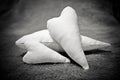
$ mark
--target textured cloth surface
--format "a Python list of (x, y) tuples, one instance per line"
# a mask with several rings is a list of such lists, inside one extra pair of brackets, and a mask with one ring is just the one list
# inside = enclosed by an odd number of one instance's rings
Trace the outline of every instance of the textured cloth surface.
[[(116, 20), (111, 14), (111, 11), (108, 3), (101, 0), (20, 0), (8, 13), (2, 16), (1, 15), (0, 22), (1, 29), (0, 36), (0, 61), (1, 76), (6, 79), (11, 80), (81, 80), (79, 79), (86, 80), (110, 80), (119, 78), (120, 74), (119, 75), (120, 59), (120, 25)], [(51, 18), (59, 15), (62, 10), (65, 6), (70, 6), (74, 8), (76, 11), (78, 15), (78, 17), (80, 29), (81, 34), (102, 41), (107, 42), (112, 44), (113, 45), (109, 48), (105, 48), (101, 50), (96, 50), (85, 52), (90, 66), (90, 69), (86, 71), (84, 70), (74, 62), (67, 64), (44, 64), (32, 65), (28, 65), (22, 62), (22, 57), (25, 53), (25, 51), (15, 46), (15, 41), (24, 35), (34, 32), (39, 30), (46, 29), (46, 21)], [(66, 53), (62, 53), (60, 54), (64, 54)]]

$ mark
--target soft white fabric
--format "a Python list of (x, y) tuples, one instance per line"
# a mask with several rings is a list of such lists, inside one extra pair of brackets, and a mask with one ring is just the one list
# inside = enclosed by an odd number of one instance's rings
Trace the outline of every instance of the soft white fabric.
[(103, 42), (90, 38), (86, 36), (80, 35), (80, 34), (77, 21), (77, 15), (75, 11), (75, 10), (70, 7), (66, 7), (61, 13), (60, 17), (53, 18), (49, 20), (48, 19), (47, 25), (48, 29), (35, 32), (31, 34), (26, 35), (16, 41), (16, 45), (21, 48), (27, 50), (27, 53), (24, 55), (23, 60), (26, 63), (30, 64), (43, 63), (47, 63), (49, 62), (56, 63), (60, 62), (64, 63), (69, 62), (71, 61), (67, 58), (59, 54), (58, 52), (63, 52), (63, 51), (67, 52), (68, 55), (75, 61), (85, 69), (89, 69), (89, 68), (85, 55), (83, 51), (96, 49), (109, 46), (111, 45), (108, 43)]
[(81, 45), (81, 38), (78, 25), (77, 20), (77, 15), (74, 9), (70, 7), (65, 7), (67, 8), (64, 8), (60, 16), (55, 18), (53, 18), (47, 21), (47, 27), (50, 33), (50, 34), (55, 41), (61, 45), (61, 46), (70, 57), (71, 58), (77, 63), (85, 69), (89, 69), (89, 66), (84, 53)]
[[(31, 40), (31, 42), (34, 38), (35, 41), (39, 41), (38, 42), (43, 44), (49, 48), (50, 48), (56, 51), (60, 52), (64, 52), (64, 50), (58, 43), (54, 41), (50, 35), (48, 30), (47, 29), (39, 31), (38, 31), (31, 34), (26, 35), (22, 37), (16, 41), (16, 45), (21, 48), (25, 49), (24, 45), (25, 47), (24, 43), (28, 40)], [(98, 49), (103, 47), (107, 47), (111, 45), (110, 44), (105, 42), (100, 41), (86, 36), (81, 35), (80, 34), (81, 38), (82, 47), (84, 51)]]

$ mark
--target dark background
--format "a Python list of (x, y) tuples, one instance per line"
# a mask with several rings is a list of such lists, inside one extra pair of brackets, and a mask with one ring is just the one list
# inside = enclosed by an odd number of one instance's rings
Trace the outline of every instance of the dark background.
[[(11, 80), (111, 80), (113, 79), (118, 80), (120, 75), (119, 73), (120, 71), (119, 66), (120, 68), (120, 23), (119, 25), (120, 19), (120, 5), (119, 0), (0, 0), (0, 68), (1, 78), (2, 80), (6, 79)], [(90, 66), (90, 69), (86, 71), (76, 64), (76, 63), (72, 62), (68, 64), (47, 64), (29, 65), (22, 62), (22, 57), (25, 52), (24, 50), (20, 49), (16, 46), (15, 45), (15, 41), (24, 35), (34, 32), (39, 30), (46, 29), (46, 21), (49, 19), (59, 15), (62, 10), (65, 6), (70, 6), (74, 8), (76, 11), (78, 15), (78, 20), (82, 36), (83, 35), (88, 36), (102, 41), (107, 42), (112, 44), (112, 46), (108, 48), (104, 48), (100, 50), (96, 50), (88, 51), (85, 52), (87, 58)], [(66, 53), (62, 53), (60, 54), (64, 54)]]

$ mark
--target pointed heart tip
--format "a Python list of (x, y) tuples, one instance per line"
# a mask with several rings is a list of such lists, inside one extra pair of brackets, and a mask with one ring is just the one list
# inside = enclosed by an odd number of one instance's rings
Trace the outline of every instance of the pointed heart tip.
[(70, 61), (70, 60), (66, 58), (65, 62), (69, 63)]
[(84, 71), (85, 70), (88, 70), (89, 68), (88, 64), (87, 66), (83, 66)]
[(112, 46), (110, 43), (102, 42), (98, 42), (99, 45), (102, 45), (106, 47), (109, 46), (107, 47)]
[(107, 46), (113, 46), (109, 43), (106, 43)]

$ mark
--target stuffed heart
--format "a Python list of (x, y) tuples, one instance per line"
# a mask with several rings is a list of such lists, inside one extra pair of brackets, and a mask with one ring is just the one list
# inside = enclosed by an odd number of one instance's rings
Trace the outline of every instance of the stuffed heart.
[(47, 27), (49, 31), (52, 38), (59, 44), (74, 61), (80, 65), (85, 69), (89, 69), (89, 66), (86, 58), (81, 45), (81, 38), (78, 25), (77, 20), (77, 15), (75, 11), (75, 10), (70, 7), (66, 7), (65, 10), (64, 8), (60, 16), (55, 18), (53, 18), (47, 21)]
[[(48, 30), (46, 29), (47, 30), (43, 30), (35, 32), (31, 34), (26, 35), (17, 40), (16, 43), (17, 46), (23, 49), (25, 49), (25, 44), (24, 43), (28, 40), (33, 40), (34, 38), (34, 40), (39, 42), (43, 44), (49, 48), (50, 48), (58, 52), (64, 52), (64, 50), (58, 43), (54, 41), (50, 35)], [(111, 44), (104, 42), (85, 36), (81, 35), (80, 34), (81, 38), (82, 47), (84, 51), (98, 49), (105, 47), (111, 46), (109, 45)]]
[[(70, 7), (66, 7), (62, 12), (60, 17), (55, 18), (48, 20), (47, 24), (48, 30), (44, 30), (35, 32), (34, 33), (23, 36), (23, 37), (16, 41), (16, 45), (21, 48), (25, 49), (28, 51), (24, 57), (23, 56), (23, 61), (26, 63), (31, 64), (51, 62), (58, 63), (58, 62), (61, 63), (61, 62), (64, 63), (69, 62), (71, 61), (67, 58), (61, 55), (58, 52), (60, 52), (66, 51), (69, 56), (80, 65), (85, 69), (89, 69), (89, 67), (86, 58), (83, 51), (96, 49), (109, 46), (111, 45), (108, 43), (103, 42), (90, 38), (86, 36), (80, 35), (80, 34), (77, 22), (77, 16), (75, 10)], [(82, 51), (82, 47), (83, 49)], [(55, 51), (59, 51), (57, 52)]]

